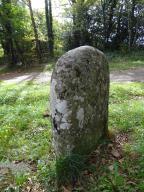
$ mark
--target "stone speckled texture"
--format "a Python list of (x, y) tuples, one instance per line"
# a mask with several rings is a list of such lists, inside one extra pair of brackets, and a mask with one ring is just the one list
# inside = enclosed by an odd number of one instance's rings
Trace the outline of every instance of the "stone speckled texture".
[(75, 154), (85, 155), (93, 151), (95, 148), (100, 138), (106, 134), (108, 127), (108, 108), (109, 86), (109, 72), (107, 60), (102, 52), (92, 47), (88, 46), (83, 46), (72, 50), (66, 53), (58, 60), (55, 68), (52, 75), (51, 82), (51, 91), (50, 95), (51, 105), (51, 111), (53, 126), (53, 143), (54, 147), (57, 157), (70, 155)]

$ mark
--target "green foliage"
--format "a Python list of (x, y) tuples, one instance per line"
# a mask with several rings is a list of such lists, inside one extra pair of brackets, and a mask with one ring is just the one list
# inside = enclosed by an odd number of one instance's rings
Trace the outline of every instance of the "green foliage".
[(39, 38), (42, 40), (46, 40), (47, 38), (46, 39), (47, 35), (46, 22), (45, 15), (43, 11), (37, 11), (33, 10), (34, 16), (35, 21), (37, 26)]
[(73, 1), (71, 0), (69, 4), (71, 5), (66, 10), (66, 17), (70, 18), (71, 28), (67, 33), (67, 35), (65, 39), (66, 43), (66, 48), (72, 47), (76, 47), (82, 45), (92, 45), (100, 49), (115, 50), (120, 50), (124, 52), (128, 51), (135, 47), (143, 47), (142, 38), (143, 34), (142, 30), (143, 22), (143, 7), (144, 5), (142, 1), (129, 1), (123, 0), (125, 1), (110, 0), (112, 1), (104, 0), (99, 1), (87, 0), (77, 0)]
[(21, 186), (26, 182), (28, 178), (28, 174), (24, 173), (17, 173), (15, 176), (15, 182), (17, 186)]
[[(23, 39), (27, 37), (30, 37), (31, 33), (30, 20), (30, 18), (28, 14), (27, 9), (24, 9), (26, 8), (21, 6), (21, 5), (13, 3), (12, 4), (6, 3), (0, 7), (0, 10), (2, 17), (0, 17), (0, 22), (3, 28), (6, 22), (10, 21), (14, 29), (13, 34), (13, 38), (19, 39), (20, 41), (20, 38)], [(3, 39), (4, 39), (4, 35), (5, 34), (1, 33)], [(8, 12), (9, 14), (6, 13)], [(5, 32), (4, 30), (3, 32)]]
[(26, 8), (23, 6), (17, 1), (3, 1), (1, 2), (0, 11), (0, 16), (1, 14), (0, 21), (1, 30), (0, 32), (1, 44), (4, 51), (4, 56), (5, 60), (2, 62), (5, 62), (9, 64), (9, 66), (14, 66), (18, 63), (16, 62), (22, 62), (24, 65), (24, 55), (28, 49), (29, 53), (32, 48), (32, 44), (29, 49), (27, 45), (27, 43), (33, 36), (32, 37), (32, 32), (30, 20), (30, 17)]
[(4, 52), (1, 45), (0, 46), (0, 59), (3, 57), (4, 53)]

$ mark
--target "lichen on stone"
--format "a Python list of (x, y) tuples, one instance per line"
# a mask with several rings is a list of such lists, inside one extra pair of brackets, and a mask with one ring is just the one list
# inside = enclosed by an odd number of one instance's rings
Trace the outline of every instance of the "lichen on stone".
[(99, 140), (102, 136), (106, 134), (108, 127), (108, 108), (109, 86), (109, 72), (107, 60), (102, 52), (98, 50), (93, 47), (87, 46), (83, 46), (67, 52), (59, 59), (53, 72), (51, 82), (51, 92), (50, 96), (51, 110), (53, 126), (53, 139), (54, 147), (57, 157), (61, 156), (65, 156), (75, 154), (84, 154), (89, 153), (94, 150)]

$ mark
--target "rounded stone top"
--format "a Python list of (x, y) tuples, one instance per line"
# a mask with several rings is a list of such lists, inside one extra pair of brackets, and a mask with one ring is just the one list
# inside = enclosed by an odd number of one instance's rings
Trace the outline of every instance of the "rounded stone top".
[(67, 52), (62, 56), (58, 59), (58, 61), (65, 58), (66, 59), (67, 57), (71, 57), (71, 59), (76, 59), (80, 57), (82, 58), (82, 57), (86, 58), (84, 57), (89, 57), (90, 55), (98, 53), (96, 54), (104, 56), (103, 52), (102, 52), (99, 50), (91, 46), (89, 46), (85, 45), (87, 46), (81, 46), (77, 48), (71, 50)]
[(66, 73), (70, 70), (75, 68), (76, 71), (79, 71), (78, 67), (79, 68), (83, 67), (82, 68), (87, 65), (92, 66), (91, 70), (94, 67), (98, 67), (106, 63), (107, 63), (107, 61), (105, 55), (101, 51), (91, 46), (80, 46), (80, 47), (73, 49), (67, 52), (59, 58), (56, 64), (56, 66), (54, 72), (55, 73), (61, 73), (61, 71), (66, 72)]

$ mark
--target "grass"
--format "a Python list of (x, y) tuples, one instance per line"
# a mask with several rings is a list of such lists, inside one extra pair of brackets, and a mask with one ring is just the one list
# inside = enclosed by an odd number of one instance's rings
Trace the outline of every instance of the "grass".
[[(22, 162), (20, 161), (29, 162), (33, 162), (34, 164), (44, 157), (50, 153), (51, 149), (51, 133), (50, 129), (51, 125), (49, 119), (44, 119), (43, 116), (44, 111), (48, 108), (48, 104), (49, 96), (48, 98), (49, 89), (49, 85), (38, 85), (30, 83), (21, 84), (20, 86), (10, 84), (6, 84), (1, 83), (0, 90), (0, 150), (0, 158), (1, 162), (15, 162), (13, 161)], [(16, 185), (18, 178), (14, 182)]]
[(144, 67), (144, 51), (141, 50), (141, 51), (138, 52), (138, 51), (127, 53), (119, 53), (115, 52), (111, 53), (113, 52), (106, 53), (110, 66), (110, 70), (112, 71), (117, 70), (122, 70), (133, 69), (139, 67)]
[[(47, 128), (51, 126), (50, 121), (43, 119), (43, 112), (47, 109), (48, 105), (48, 99), (49, 85), (43, 85), (23, 84), (18, 86), (14, 85), (4, 85), (0, 87), (0, 106), (1, 104), (0, 113), (0, 125), (1, 123), (0, 142), (1, 149), (0, 158), (3, 159), (7, 159), (10, 161), (17, 159), (18, 160), (27, 159), (27, 160), (32, 158), (34, 160), (44, 153), (45, 150), (48, 150), (48, 145), (50, 141), (46, 138), (50, 136), (50, 130)], [(41, 144), (36, 142), (39, 137), (42, 137)]]
[[(49, 84), (43, 84), (39, 85), (31, 82), (17, 85), (15, 84), (6, 84), (1, 82), (0, 91), (0, 158), (1, 162), (13, 163), (17, 162), (17, 164), (23, 162), (31, 167), (32, 170), (27, 171), (12, 173), (14, 178), (12, 185), (15, 190), (20, 190), (22, 186), (24, 187), (27, 180), (31, 178), (34, 186), (36, 182), (39, 183), (45, 188), (49, 189), (48, 191), (55, 191), (55, 181), (56, 175), (54, 155), (52, 150), (51, 141), (51, 127), (50, 118), (44, 118), (43, 114), (49, 107)], [(80, 186), (77, 186), (77, 191), (88, 191), (109, 192), (113, 191), (140, 192), (144, 191), (144, 184), (143, 180), (144, 174), (144, 146), (143, 142), (144, 128), (144, 83), (130, 83), (120, 84), (112, 83), (110, 91), (109, 122), (109, 129), (117, 135), (121, 133), (128, 135), (130, 141), (122, 145), (122, 159), (110, 158), (108, 153), (102, 152), (102, 158), (105, 163), (97, 168), (97, 163), (87, 163), (87, 168), (79, 177)], [(113, 170), (109, 170), (109, 166), (113, 165)], [(98, 168), (99, 174), (97, 171)]]

